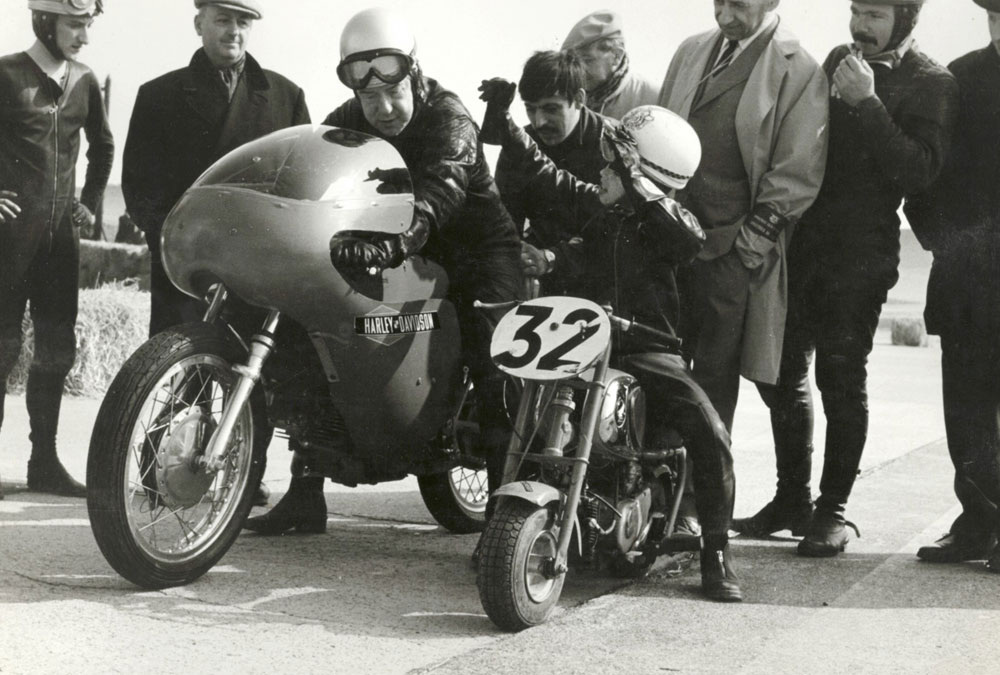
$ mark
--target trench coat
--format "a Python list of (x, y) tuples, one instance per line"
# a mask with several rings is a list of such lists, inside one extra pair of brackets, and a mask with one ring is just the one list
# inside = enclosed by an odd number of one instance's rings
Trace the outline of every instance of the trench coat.
[[(804, 50), (797, 39), (779, 23), (774, 35), (750, 75), (738, 107), (735, 122), (741, 155), (751, 188), (751, 212), (764, 205), (783, 219), (785, 225), (775, 245), (766, 252), (763, 265), (752, 274), (743, 338), (740, 369), (743, 376), (756, 382), (775, 383), (779, 372), (787, 305), (787, 247), (796, 222), (816, 198), (824, 175), (827, 149), (829, 83), (818, 63)], [(695, 94), (720, 31), (715, 29), (684, 40), (672, 59), (660, 95), (660, 104), (687, 119)], [(713, 231), (706, 228), (708, 242), (700, 258), (709, 259), (725, 254), (733, 247), (735, 232), (716, 232), (716, 236), (730, 240), (713, 242)]]

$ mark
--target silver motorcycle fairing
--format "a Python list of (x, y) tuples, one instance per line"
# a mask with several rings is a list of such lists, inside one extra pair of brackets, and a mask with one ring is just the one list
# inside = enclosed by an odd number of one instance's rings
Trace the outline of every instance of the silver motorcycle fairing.
[(404, 162), (389, 142), (335, 127), (305, 125), (275, 132), (232, 151), (209, 168), (181, 198), (166, 219), (161, 240), (165, 270), (178, 289), (201, 298), (213, 283), (222, 282), (230, 291), (252, 305), (281, 312), (305, 327), (318, 351), (335, 404), (342, 414), (355, 449), (367, 453), (393, 453), (431, 437), (452, 411), (454, 386), (460, 379), (460, 337), (455, 309), (445, 298), (449, 284), (443, 268), (418, 256), (377, 276), (356, 279), (343, 277), (330, 262), (329, 243), (334, 234), (351, 232), (397, 234), (409, 228), (415, 210), (412, 183)]

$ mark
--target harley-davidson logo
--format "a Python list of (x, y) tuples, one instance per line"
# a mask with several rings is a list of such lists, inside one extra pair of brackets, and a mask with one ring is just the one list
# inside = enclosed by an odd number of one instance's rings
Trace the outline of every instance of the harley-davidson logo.
[(355, 317), (355, 333), (386, 344), (390, 344), (399, 338), (394, 336), (399, 336), (437, 330), (441, 327), (440, 319), (437, 312), (378, 314)]

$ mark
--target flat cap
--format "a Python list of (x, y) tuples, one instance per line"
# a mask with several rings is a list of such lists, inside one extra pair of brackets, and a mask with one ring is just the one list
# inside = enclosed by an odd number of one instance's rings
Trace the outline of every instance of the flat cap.
[(246, 14), (257, 20), (262, 19), (262, 7), (259, 0), (194, 0), (195, 7), (199, 9), (203, 6), (209, 5), (213, 5), (239, 12)]
[(920, 5), (925, 4), (926, 0), (852, 0), (863, 4), (889, 6)]
[(1000, 12), (1000, 0), (974, 0), (975, 3), (987, 10), (993, 12)]
[(571, 29), (562, 46), (562, 50), (569, 50), (583, 47), (602, 38), (614, 37), (622, 34), (623, 23), (619, 13), (609, 10), (598, 10), (584, 17)]

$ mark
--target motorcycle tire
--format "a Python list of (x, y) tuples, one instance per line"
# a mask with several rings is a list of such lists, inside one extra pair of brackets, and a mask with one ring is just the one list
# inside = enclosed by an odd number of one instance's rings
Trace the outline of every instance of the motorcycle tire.
[(445, 472), (418, 477), (418, 484), (423, 502), (435, 520), (444, 528), (455, 534), (481, 533), (485, 525), (485, 514), (488, 492), (486, 471), (459, 467), (455, 467)]
[(554, 576), (545, 572), (556, 554), (558, 543), (558, 529), (552, 509), (515, 499), (507, 499), (499, 503), (482, 536), (477, 582), (481, 602), (489, 618), (502, 630), (513, 632), (541, 624), (551, 616), (558, 602), (565, 579), (565, 573)]
[(87, 503), (92, 530), (102, 554), (120, 575), (140, 587), (155, 589), (187, 584), (203, 575), (226, 553), (239, 534), (261, 477), (266, 450), (266, 417), (262, 392), (256, 388), (236, 422), (224, 466), (213, 475), (196, 467), (195, 461), (203, 454), (237, 378), (231, 367), (246, 355), (220, 328), (204, 323), (190, 323), (170, 329), (151, 338), (128, 359), (112, 383), (102, 403), (92, 433), (87, 466)]

